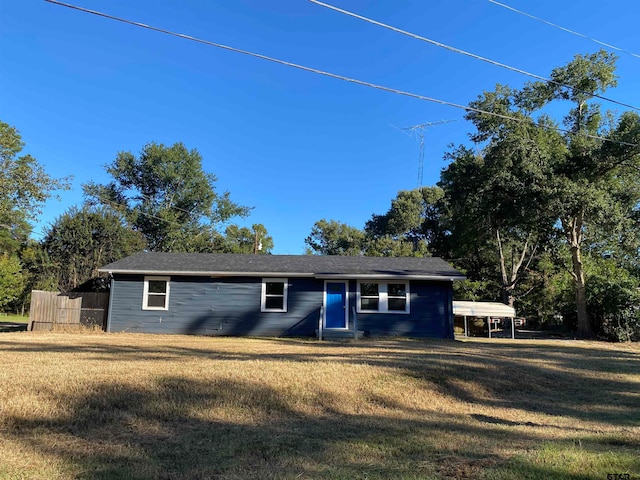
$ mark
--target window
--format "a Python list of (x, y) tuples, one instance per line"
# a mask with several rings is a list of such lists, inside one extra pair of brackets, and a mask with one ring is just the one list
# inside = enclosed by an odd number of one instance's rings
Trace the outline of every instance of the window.
[(261, 312), (287, 312), (287, 296), (288, 286), (287, 279), (277, 278), (270, 278), (268, 279), (263, 279), (262, 283), (261, 306)]
[(358, 312), (363, 313), (409, 313), (409, 284), (407, 282), (358, 281)]
[(380, 298), (379, 291), (379, 283), (361, 283), (359, 291), (360, 293), (360, 310), (367, 311), (379, 311), (379, 302)]
[(387, 286), (387, 309), (390, 311), (399, 311), (403, 312), (406, 311), (407, 301), (407, 291), (406, 284), (402, 283), (388, 283)]
[(145, 277), (144, 282), (143, 302), (142, 309), (145, 310), (168, 310), (169, 300), (169, 277)]

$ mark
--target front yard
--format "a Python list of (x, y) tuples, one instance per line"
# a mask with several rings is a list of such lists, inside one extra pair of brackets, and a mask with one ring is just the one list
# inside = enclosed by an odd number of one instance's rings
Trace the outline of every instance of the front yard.
[(474, 340), (463, 341), (366, 340), (355, 343), (334, 343), (289, 339), (253, 339), (90, 333), (25, 333), (0, 334), (0, 479), (63, 479), (247, 479), (432, 479), (606, 479), (608, 474), (625, 474), (640, 479), (640, 345), (574, 341)]

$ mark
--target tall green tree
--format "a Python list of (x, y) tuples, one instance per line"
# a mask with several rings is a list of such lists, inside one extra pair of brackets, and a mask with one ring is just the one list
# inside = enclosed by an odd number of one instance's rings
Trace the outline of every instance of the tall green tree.
[(32, 229), (30, 222), (36, 220), (44, 204), (56, 191), (69, 188), (69, 178), (56, 179), (47, 174), (43, 166), (32, 156), (20, 154), (25, 145), (19, 132), (16, 128), (0, 120), (0, 308), (18, 307), (26, 301), (32, 283), (29, 269), (25, 269), (24, 253), (28, 250), (29, 238)]
[[(531, 82), (519, 91), (499, 86), (492, 92), (486, 92), (469, 105), (474, 109), (466, 115), (478, 129), (472, 140), (484, 143), (489, 154), (496, 154), (508, 162), (521, 150), (531, 159), (513, 170), (515, 180), (521, 175), (533, 175), (529, 184), (505, 197), (498, 192), (497, 198), (509, 200), (527, 216), (543, 224), (546, 211), (554, 214), (547, 219), (547, 226), (556, 227), (569, 248), (571, 259), (570, 269), (574, 284), (578, 334), (589, 337), (592, 333), (587, 306), (586, 277), (583, 261), (585, 246), (595, 240), (597, 231), (612, 223), (622, 223), (631, 216), (640, 199), (640, 157), (637, 152), (640, 141), (640, 119), (635, 112), (625, 112), (619, 117), (610, 112), (604, 113), (594, 98), (616, 84), (615, 55), (602, 51), (590, 55), (578, 55), (565, 66), (554, 69), (548, 82)], [(562, 119), (563, 133), (558, 133), (560, 125), (544, 112), (560, 110), (567, 105), (571, 106)], [(503, 219), (514, 212), (506, 209)], [(487, 115), (481, 111), (491, 112), (498, 115)]]
[(428, 256), (427, 247), (423, 244), (419, 244), (417, 250), (411, 241), (389, 235), (375, 236), (377, 237), (365, 236), (364, 249), (364, 255), (368, 256), (389, 257), (419, 257)]
[(13, 301), (11, 305), (12, 311), (24, 313), (29, 308), (32, 290), (54, 291), (58, 290), (58, 282), (57, 273), (47, 254), (41, 242), (30, 239), (21, 248), (19, 255), (22, 268), (22, 272), (25, 282), (25, 287), (19, 297)]
[(310, 252), (326, 255), (355, 255), (400, 257), (417, 256), (428, 256), (433, 251), (442, 256), (448, 242), (446, 224), (443, 220), (444, 196), (443, 191), (437, 187), (424, 187), (416, 190), (400, 191), (395, 199), (392, 199), (390, 209), (384, 214), (374, 214), (362, 230), (334, 220), (321, 220), (315, 223), (309, 236), (305, 240)]
[(107, 207), (84, 206), (81, 210), (74, 206), (63, 214), (47, 229), (42, 244), (45, 255), (40, 257), (44, 264), (42, 270), (43, 282), (52, 276), (56, 279), (57, 288), (64, 293), (72, 290), (88, 280), (97, 277), (99, 268), (145, 248), (145, 241), (141, 234), (131, 229), (126, 223), (123, 215)]
[(215, 250), (221, 234), (219, 230), (224, 223), (236, 216), (245, 217), (251, 209), (231, 201), (229, 192), (217, 193), (214, 186), (217, 179), (214, 175), (203, 170), (201, 156), (196, 149), (189, 150), (180, 142), (169, 147), (156, 143), (146, 144), (138, 157), (129, 152), (120, 152), (114, 162), (105, 168), (113, 180), (105, 185), (90, 183), (83, 186), (88, 202), (108, 206), (123, 213), (132, 227), (143, 235), (146, 240), (148, 249), (152, 251), (164, 251), (207, 252)]
[[(555, 220), (554, 213), (548, 209), (547, 180), (549, 173), (549, 160), (564, 151), (562, 139), (555, 130), (542, 128), (528, 121), (514, 121), (497, 131), (480, 154), (462, 145), (445, 155), (452, 162), (442, 171), (439, 185), (444, 189), (452, 220), (452, 230), (455, 235), (458, 251), (462, 247), (472, 255), (477, 244), (491, 246), (492, 252), (500, 282), (503, 302), (513, 307), (519, 294), (518, 285), (531, 271), (530, 267), (540, 249), (551, 235), (552, 226)], [(511, 94), (508, 89), (500, 86), (491, 98), (492, 103), (497, 99), (508, 101), (503, 95)]]
[[(370, 240), (369, 247), (372, 253), (380, 250), (381, 243), (394, 257), (396, 253), (413, 256), (425, 256), (431, 254), (439, 256), (447, 256), (448, 243), (444, 204), (444, 191), (438, 187), (423, 187), (417, 189), (398, 192), (396, 198), (392, 199), (390, 209), (383, 215), (374, 214), (365, 226), (365, 233)], [(395, 250), (387, 248), (395, 243)]]
[(69, 188), (69, 178), (56, 179), (47, 174), (44, 169), (35, 158), (29, 155), (20, 155), (25, 145), (18, 130), (14, 127), (0, 120), (0, 252), (10, 252), (14, 253), (30, 234), (31, 228), (28, 222), (35, 220), (40, 213), (45, 202), (55, 191)]
[(253, 224), (251, 228), (245, 227), (240, 227), (237, 225), (231, 225), (226, 228), (224, 238), (220, 238), (222, 243), (219, 249), (220, 252), (227, 253), (254, 254), (269, 254), (272, 250), (274, 246), (273, 238), (269, 235), (265, 226), (261, 224)]
[(357, 256), (363, 254), (365, 236), (361, 230), (335, 220), (327, 220), (323, 219), (316, 222), (313, 226), (310, 235), (304, 240), (310, 253), (322, 255), (338, 255)]
[(16, 255), (9, 255), (7, 252), (0, 255), (0, 311), (4, 311), (11, 303), (18, 299), (23, 290), (25, 280), (22, 272), (22, 268), (19, 260)]
[(614, 259), (595, 258), (588, 261), (586, 267), (588, 272), (586, 289), (589, 312), (594, 321), (596, 333), (600, 338), (613, 341), (640, 341), (640, 310), (638, 306), (640, 302), (640, 279), (630, 274), (628, 270), (618, 267)]

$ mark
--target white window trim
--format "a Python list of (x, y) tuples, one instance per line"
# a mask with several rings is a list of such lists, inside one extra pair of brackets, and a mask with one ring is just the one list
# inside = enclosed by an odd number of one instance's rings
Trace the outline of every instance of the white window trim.
[[(288, 300), (288, 278), (262, 278), (261, 295), (261, 312), (287, 312)], [(283, 291), (283, 308), (279, 309), (267, 308), (266, 305), (267, 294), (266, 293), (266, 283), (283, 283), (284, 286)]]
[[(167, 311), (169, 308), (170, 280), (170, 276), (144, 276), (144, 282), (142, 306), (142, 310), (156, 310)], [(149, 290), (149, 281), (166, 281), (165, 305), (161, 307), (148, 306)], [(150, 295), (154, 295), (153, 293)]]
[[(379, 313), (402, 314), (410, 314), (410, 282), (403, 280), (368, 280), (358, 280), (357, 285), (357, 296), (356, 300), (357, 304), (357, 312), (365, 314), (368, 313), (375, 314)], [(379, 301), (378, 310), (369, 310), (361, 308), (361, 283), (374, 283), (378, 284), (378, 294)], [(388, 284), (401, 284), (405, 285), (405, 294), (406, 302), (404, 311), (398, 310), (388, 310)]]

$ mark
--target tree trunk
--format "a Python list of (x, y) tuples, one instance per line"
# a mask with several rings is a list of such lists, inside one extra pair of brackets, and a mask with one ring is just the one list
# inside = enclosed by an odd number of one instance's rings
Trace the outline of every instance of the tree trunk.
[(593, 336), (587, 308), (587, 304), (584, 269), (581, 256), (582, 231), (584, 212), (580, 211), (578, 215), (572, 218), (567, 222), (562, 222), (569, 241), (572, 261), (572, 275), (574, 280), (575, 292), (575, 298), (577, 318), (577, 333), (579, 337), (588, 338)]
[(582, 277), (580, 281), (576, 281), (576, 290), (575, 294), (577, 314), (577, 333), (580, 338), (589, 338), (593, 336), (593, 334), (587, 309), (586, 290), (584, 280), (584, 276), (582, 272), (582, 266), (581, 263), (579, 267), (582, 274)]
[[(500, 267), (501, 274), (502, 292), (503, 303), (514, 308), (515, 296), (515, 286), (519, 279), (519, 272), (527, 256), (529, 249), (529, 245), (530, 235), (526, 240), (520, 252), (517, 261), (515, 251), (512, 250), (511, 259), (510, 271), (507, 270), (502, 240), (499, 229), (496, 229), (496, 237), (497, 241)], [(529, 260), (525, 268), (527, 268), (535, 252), (536, 248), (533, 249), (529, 256)]]

